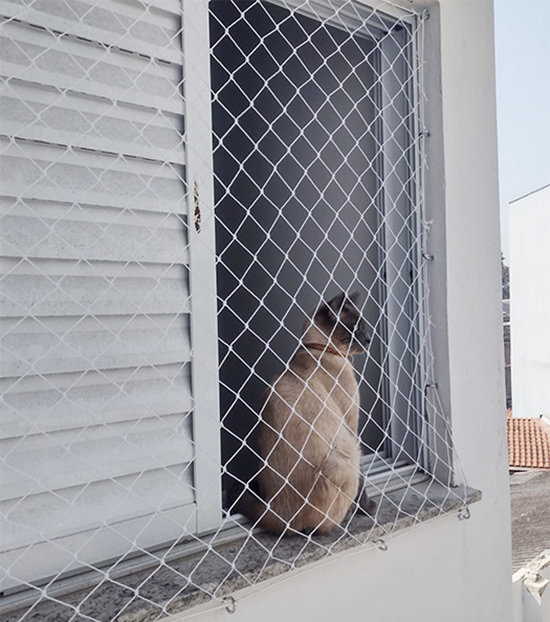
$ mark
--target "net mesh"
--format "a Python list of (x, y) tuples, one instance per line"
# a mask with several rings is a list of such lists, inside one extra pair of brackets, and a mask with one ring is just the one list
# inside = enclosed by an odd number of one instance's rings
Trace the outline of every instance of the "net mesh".
[(6, 620), (68, 620), (157, 619), (213, 597), (230, 610), (234, 591), (361, 544), (383, 548), (405, 526), (452, 510), (467, 518), (465, 488), (436, 384), (428, 303), (429, 226), (424, 217), (423, 29), (426, 16), (384, 4), (337, 0), (307, 0), (186, 2), (2, 0), (2, 263), (2, 604)]

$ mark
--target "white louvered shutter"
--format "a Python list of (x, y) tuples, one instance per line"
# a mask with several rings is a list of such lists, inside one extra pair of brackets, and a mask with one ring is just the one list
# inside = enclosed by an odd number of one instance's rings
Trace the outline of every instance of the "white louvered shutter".
[[(7, 469), (2, 478), (1, 503), (8, 519), (2, 530), (0, 565), (9, 569), (2, 590), (159, 545), (216, 526), (220, 518), (218, 401), (205, 378), (205, 366), (216, 369), (215, 289), (211, 230), (189, 230), (187, 213), (194, 194), (187, 177), (194, 165), (185, 150), (186, 103), (183, 99), (185, 67), (182, 36), (182, 1), (143, 2), (129, 1), (8, 0), (0, 2), (4, 18), (1, 53), (3, 83), (1, 104), (2, 210), (0, 237), (2, 265), (2, 451)], [(201, 161), (202, 169), (192, 177), (208, 179), (208, 162)], [(196, 37), (207, 37), (204, 19)], [(193, 308), (201, 311), (200, 323), (192, 313)]]

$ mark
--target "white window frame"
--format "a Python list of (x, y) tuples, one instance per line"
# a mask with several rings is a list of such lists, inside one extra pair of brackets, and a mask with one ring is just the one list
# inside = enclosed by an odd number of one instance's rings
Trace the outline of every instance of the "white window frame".
[(208, 2), (184, 1), (182, 20), (184, 83), (186, 167), (189, 258), (189, 283), (191, 302), (190, 328), (192, 348), (193, 425), (195, 450), (194, 476), (198, 514), (196, 528), (197, 533), (207, 532), (218, 527), (222, 519), (221, 466), (214, 457), (221, 457), (220, 436), (220, 417), (217, 387), (218, 354), (215, 243), (214, 192), (210, 82), (209, 11)]
[[(198, 521), (198, 534), (216, 527), (221, 515), (221, 488), (211, 489), (216, 468), (221, 475), (222, 464), (215, 465), (208, 456), (200, 457), (201, 434), (205, 439), (213, 434), (212, 417), (216, 416), (220, 427), (218, 396), (212, 390), (218, 368), (216, 318), (214, 179), (212, 144), (212, 122), (210, 77), (209, 0), (184, 0), (183, 30), (184, 34), (188, 196), (191, 276), (190, 285), (193, 304), (191, 328), (195, 360), (193, 376), (196, 405), (194, 418), (197, 434), (196, 476), (198, 501), (209, 505), (208, 517)], [(382, 83), (380, 107), (383, 111), (384, 126), (381, 130), (384, 142), (392, 147), (385, 148), (382, 166), (384, 174), (385, 250), (381, 259), (387, 264), (386, 291), (392, 291), (393, 297), (386, 297), (387, 335), (391, 351), (387, 376), (395, 378), (403, 356), (410, 353), (410, 345), (404, 346), (401, 335), (410, 333), (410, 325), (400, 312), (402, 306), (411, 304), (410, 288), (400, 283), (400, 273), (392, 267), (405, 262), (417, 271), (422, 269), (421, 249), (411, 245), (407, 231), (401, 230), (399, 221), (408, 208), (409, 200), (402, 190), (404, 184), (412, 186), (406, 171), (411, 167), (402, 156), (408, 139), (403, 124), (405, 100), (402, 89), (407, 70), (405, 60), (398, 60), (407, 36), (412, 35), (404, 28), (386, 38), (384, 27), (399, 20), (401, 24), (413, 24), (415, 16), (392, 5), (385, 5), (383, 13), (370, 7), (362, 0), (358, 0), (353, 10), (342, 0), (331, 0), (330, 5), (322, 0), (268, 0), (273, 3), (314, 19), (324, 18), (332, 26), (362, 34), (379, 41)], [(364, 457), (362, 463), (363, 470), (368, 471), (370, 492), (373, 496), (429, 478), (429, 467), (425, 451), (421, 457), (421, 464), (404, 459), (400, 454), (403, 442), (406, 455), (419, 454), (410, 435), (408, 421), (391, 416), (391, 438), (387, 449)], [(393, 412), (409, 412), (411, 390), (414, 394), (416, 434), (424, 440), (426, 435), (422, 418), (426, 374), (422, 363), (421, 378), (413, 378), (412, 362), (405, 364), (410, 378), (387, 383), (385, 399)], [(424, 361), (421, 343), (415, 343), (417, 356)], [(201, 225), (198, 232), (194, 219), (199, 213)], [(411, 186), (411, 192), (418, 199), (418, 188)], [(423, 321), (420, 308), (416, 314), (419, 323)], [(409, 95), (415, 102), (419, 95), (412, 91)], [(417, 213), (415, 227), (422, 227)], [(416, 147), (412, 157), (419, 158)], [(202, 485), (209, 489), (203, 493)]]

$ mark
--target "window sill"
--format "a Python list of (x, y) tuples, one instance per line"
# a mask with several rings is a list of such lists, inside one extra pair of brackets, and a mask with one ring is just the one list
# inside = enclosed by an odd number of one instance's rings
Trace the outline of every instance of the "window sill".
[[(162, 614), (174, 614), (209, 601), (213, 590), (220, 597), (319, 560), (332, 553), (337, 553), (369, 543), (384, 548), (394, 534), (418, 523), (422, 523), (438, 516), (447, 515), (481, 499), (481, 493), (477, 490), (461, 487), (450, 490), (431, 480), (425, 481), (386, 494), (377, 507), (376, 526), (369, 516), (356, 516), (347, 524), (347, 530), (341, 529), (329, 536), (293, 536), (280, 539), (256, 529), (252, 534), (247, 526), (238, 520), (231, 519), (229, 527), (205, 540), (206, 544), (185, 543), (179, 546), (159, 569), (140, 569), (139, 560), (135, 565), (136, 570), (130, 573), (126, 568), (124, 575), (105, 580), (98, 586), (97, 572), (93, 587), (83, 590), (82, 582), (74, 581), (71, 593), (52, 593), (57, 602), (45, 599), (39, 604), (34, 597), (34, 606), (26, 621), (63, 622), (72, 618), (78, 605), (81, 614), (104, 619), (115, 619), (119, 622), (144, 622)], [(2, 617), (2, 622), (14, 622), (20, 619), (25, 606), (29, 606), (29, 597), (24, 604), (22, 596), (12, 595), (0, 607), (0, 613), (8, 607), (12, 613)], [(191, 576), (193, 583), (189, 584), (186, 578)], [(154, 558), (162, 557), (159, 551)], [(164, 607), (154, 603), (164, 603)]]

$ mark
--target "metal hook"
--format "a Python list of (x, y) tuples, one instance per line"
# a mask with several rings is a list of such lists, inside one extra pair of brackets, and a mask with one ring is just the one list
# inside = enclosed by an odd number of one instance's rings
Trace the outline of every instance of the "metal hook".
[(462, 521), (463, 520), (467, 520), (471, 517), (471, 513), (469, 508), (466, 504), (460, 508), (460, 509), (458, 513), (458, 519)]
[(386, 551), (388, 550), (388, 546), (386, 542), (382, 538), (378, 538), (372, 541), (381, 551)]
[(227, 596), (222, 599), (222, 602), (227, 603), (225, 609), (229, 614), (234, 614), (236, 610), (236, 602), (233, 596)]

